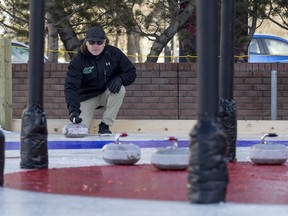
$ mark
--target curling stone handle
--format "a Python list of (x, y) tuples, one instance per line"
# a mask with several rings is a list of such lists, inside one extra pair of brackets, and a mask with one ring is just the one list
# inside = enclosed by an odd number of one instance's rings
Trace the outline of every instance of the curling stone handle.
[(129, 135), (126, 133), (122, 133), (121, 132), (120, 137), (127, 137)]
[(120, 137), (125, 137), (129, 135), (126, 133), (118, 133), (120, 134), (116, 134), (115, 137), (115, 142), (116, 144), (120, 144), (120, 140), (119, 142)]
[(173, 148), (177, 148), (178, 146), (178, 139), (175, 137), (172, 136), (168, 138), (168, 141), (173, 141), (174, 143), (173, 144)]
[(265, 133), (261, 138), (261, 143), (264, 144), (266, 143), (265, 138), (268, 137), (275, 137), (279, 136), (275, 133)]

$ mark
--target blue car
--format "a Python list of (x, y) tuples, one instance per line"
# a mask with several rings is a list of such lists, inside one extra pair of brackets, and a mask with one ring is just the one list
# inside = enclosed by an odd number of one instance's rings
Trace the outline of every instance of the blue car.
[(249, 54), (248, 58), (248, 62), (253, 63), (288, 63), (288, 40), (285, 39), (277, 36), (265, 34), (254, 34), (249, 46), (248, 52)]

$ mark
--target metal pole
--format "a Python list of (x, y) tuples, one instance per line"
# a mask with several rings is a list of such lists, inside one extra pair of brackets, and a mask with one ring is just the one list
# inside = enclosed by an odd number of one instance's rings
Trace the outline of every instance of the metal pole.
[(48, 134), (46, 117), (44, 111), (43, 105), (44, 59), (44, 42), (45, 4), (45, 0), (30, 0), (29, 36), (29, 49), (28, 82), (29, 89), (28, 98), (28, 105), (23, 113), (22, 117), (21, 140), (21, 150), (20, 148), (21, 158), (20, 167), (26, 169), (31, 169), (40, 168), (38, 169), (48, 168), (48, 147), (47, 140)]
[(271, 73), (271, 120), (277, 120), (277, 72), (276, 70), (272, 70)]
[(31, 11), (29, 23), (30, 24), (29, 29), (29, 58), (28, 71), (29, 93), (29, 104), (36, 104), (43, 108), (43, 81), (44, 73), (43, 75), (44, 67), (44, 16), (45, 0), (30, 0), (30, 11)]
[[(218, 100), (219, 96), (218, 91), (219, 72), (218, 65), (219, 67), (218, 58), (218, 21), (217, 23), (218, 15), (218, 5), (217, 1), (206, 0), (198, 1), (197, 7), (198, 13), (197, 19), (199, 19), (197, 25), (197, 46), (200, 49), (197, 49), (198, 57), (198, 79), (199, 105), (198, 120), (215, 119), (218, 114)], [(206, 5), (202, 2), (207, 2), (207, 5)]]
[(228, 181), (228, 173), (225, 158), (226, 139), (225, 134), (218, 118), (219, 114), (219, 107), (218, 103), (219, 99), (218, 86), (219, 79), (218, 48), (218, 19), (219, 9), (218, 1), (204, 0), (197, 0), (197, 46), (198, 60), (197, 64), (198, 90), (198, 121), (191, 133), (190, 148), (190, 156), (188, 170), (188, 198), (191, 203), (210, 203), (223, 202), (225, 198)]
[(220, 87), (220, 97), (227, 99), (233, 99), (234, 81), (234, 54), (235, 22), (235, 7), (236, 5), (235, 0), (222, 0), (221, 7), (221, 26), (220, 61), (220, 78), (221, 82)]
[(220, 111), (221, 109), (220, 115), (221, 121), (227, 136), (227, 140), (226, 157), (227, 161), (235, 161), (236, 159), (237, 126), (236, 105), (233, 97), (234, 89), (234, 52), (235, 30), (235, 22), (236, 0), (221, 0), (221, 22), (220, 55)]

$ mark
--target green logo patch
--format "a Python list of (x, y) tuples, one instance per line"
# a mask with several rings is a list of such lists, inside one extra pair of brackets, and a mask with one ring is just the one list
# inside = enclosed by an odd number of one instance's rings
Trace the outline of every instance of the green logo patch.
[(92, 73), (92, 71), (94, 68), (94, 66), (90, 66), (92, 67), (85, 67), (82, 72), (83, 74), (87, 74)]

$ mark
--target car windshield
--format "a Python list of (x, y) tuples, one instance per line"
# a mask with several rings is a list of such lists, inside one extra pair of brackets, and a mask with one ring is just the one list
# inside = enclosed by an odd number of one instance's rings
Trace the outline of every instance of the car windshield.
[(278, 40), (270, 39), (265, 39), (266, 44), (270, 54), (273, 55), (288, 55), (288, 44), (284, 42)]
[(11, 61), (14, 63), (27, 63), (29, 59), (29, 52), (28, 48), (17, 44), (12, 44), (11, 53)]

